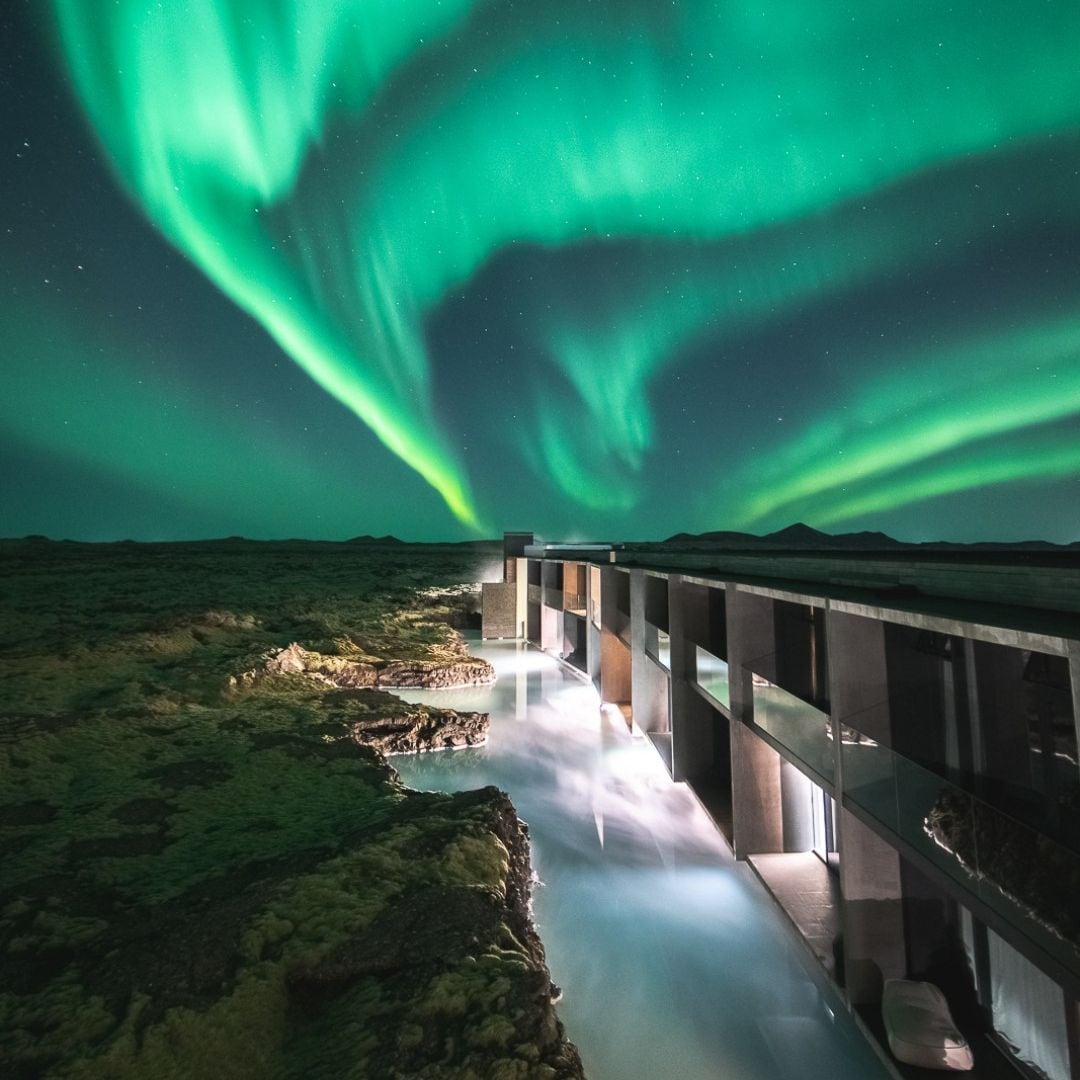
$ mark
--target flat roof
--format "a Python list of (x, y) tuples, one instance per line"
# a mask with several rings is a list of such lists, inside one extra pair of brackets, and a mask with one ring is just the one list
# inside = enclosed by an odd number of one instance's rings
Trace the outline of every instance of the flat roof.
[(733, 582), (748, 591), (801, 603), (827, 605), (834, 610), (996, 641), (995, 628), (1014, 632), (1023, 647), (1066, 653), (1070, 642), (1080, 641), (1080, 552), (951, 549), (867, 551), (749, 550), (684, 551), (659, 549), (650, 545), (545, 545), (528, 550), (531, 557), (573, 562), (576, 553), (586, 562), (590, 553), (615, 550), (616, 561), (596, 564), (605, 569), (640, 570), (715, 586)]

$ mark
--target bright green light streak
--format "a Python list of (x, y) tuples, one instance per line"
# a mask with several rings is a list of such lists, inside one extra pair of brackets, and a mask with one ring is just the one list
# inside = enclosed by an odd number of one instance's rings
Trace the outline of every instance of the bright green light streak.
[[(311, 282), (277, 254), (258, 217), (263, 206), (290, 193), (303, 160), (331, 112), (361, 106), (423, 33), (440, 34), (469, 9), (467, 1), (349, 4), (334, 0), (253, 0), (229, 4), (198, 0), (149, 5), (139, 0), (120, 0), (107, 10), (78, 0), (56, 0), (62, 41), (83, 101), (121, 174), (158, 225), (234, 302), (254, 317), (313, 379), (370, 425), (380, 439), (436, 488), (462, 523), (478, 526), (466, 481), (437, 432), (422, 380), (405, 392), (357, 355), (358, 345), (320, 311)], [(399, 341), (399, 353), (421, 346)]]
[[(888, 478), (867, 493), (846, 498), (841, 496), (824, 510), (812, 517), (815, 526), (821, 528), (858, 517), (892, 509), (938, 496), (1020, 480), (1045, 480), (1080, 473), (1080, 440), (1056, 435), (1053, 440), (1041, 440), (1035, 443), (1016, 442), (988, 447), (971, 460), (955, 463), (947, 462), (931, 463), (917, 472), (901, 478)], [(1016, 521), (1012, 527), (1023, 527), (1023, 521)]]
[[(1034, 326), (924, 358), (900, 357), (895, 366), (904, 372), (870, 384), (840, 412), (809, 426), (800, 436), (774, 452), (756, 459), (739, 482), (739, 490), (751, 493), (726, 509), (737, 528), (800, 517), (827, 524), (853, 515), (843, 508), (853, 505), (896, 506), (900, 499), (922, 498), (918, 476), (893, 483), (889, 474), (977, 441), (1080, 414), (1080, 321), (1075, 316), (1053, 323)], [(949, 477), (967, 477), (973, 486), (994, 481), (1008, 467), (1000, 462), (991, 466), (981, 482), (975, 465), (947, 472)], [(1030, 469), (1041, 460), (1057, 464), (1069, 458), (1069, 446), (1059, 452), (1043, 449), (1038, 456), (1017, 456)], [(844, 490), (849, 486), (877, 481), (881, 492), (851, 500)], [(936, 492), (934, 476), (928, 474), (923, 482), (929, 495)]]
[[(536, 404), (536, 415), (544, 417), (542, 473), (566, 494), (594, 508), (618, 487), (620, 508), (641, 485), (635, 476), (652, 444), (653, 421), (648, 392), (651, 383), (698, 341), (761, 325), (778, 312), (840, 296), (854, 286), (886, 278), (902, 267), (912, 276), (958, 252), (979, 235), (987, 217), (1007, 218), (1024, 227), (1011, 183), (991, 184), (976, 210), (972, 207), (970, 167), (932, 180), (937, 223), (934, 246), (928, 250), (923, 236), (909, 228), (912, 184), (876, 193), (871, 213), (861, 199), (823, 215), (720, 244), (648, 244), (623, 268), (614, 282), (601, 281), (586, 293), (541, 289), (532, 308), (521, 316), (526, 326), (535, 326), (550, 358), (578, 393), (576, 404), (553, 394)], [(581, 457), (608, 470), (594, 497), (582, 499)], [(1010, 177), (1015, 164), (988, 158), (983, 170), (1003, 169)], [(536, 437), (530, 428), (518, 434), (522, 450), (528, 455)], [(948, 393), (948, 374), (925, 385), (935, 394)], [(874, 384), (878, 395), (890, 396), (890, 383), (880, 377)], [(1066, 202), (1069, 195), (1050, 184), (1046, 195)], [(697, 375), (687, 370), (685, 390), (693, 394)], [(556, 452), (554, 444), (560, 440), (576, 446)], [(581, 446), (581, 432), (587, 432), (592, 442)], [(970, 381), (965, 369), (959, 384)]]
[[(684, 3), (674, 10), (629, 4), (570, 6), (553, 19), (547, 5), (478, 8), (467, 24), (471, 4), (343, 0), (122, 0), (105, 8), (88, 0), (54, 0), (63, 46), (81, 97), (126, 184), (158, 225), (222, 290), (259, 321), (309, 374), (371, 426), (382, 441), (433, 485), (462, 522), (476, 521), (466, 476), (435, 420), (422, 327), (423, 314), (506, 244), (523, 239), (552, 245), (606, 235), (715, 239), (801, 218), (931, 166), (1011, 141), (1066, 130), (1080, 118), (1080, 9), (1070, 1), (1042, 5), (1038, 18), (1020, 18), (1005, 0), (986, 7), (889, 3), (848, 9), (826, 0), (799, 5)], [(623, 372), (621, 396), (631, 413), (607, 444), (633, 467), (650, 442), (644, 388), (658, 364), (625, 347), (608, 365)], [(578, 393), (595, 408), (603, 372), (573, 376)], [(566, 365), (591, 363), (571, 349)], [(364, 112), (378, 92), (380, 112)], [(354, 150), (336, 152), (340, 135)]]
[[(625, 512), (638, 502), (638, 493), (631, 482), (606, 455), (604, 434), (590, 431), (591, 417), (575, 412), (565, 415), (554, 415), (547, 411), (540, 411), (536, 418), (537, 439), (523, 447), (526, 457), (538, 471), (542, 468), (564, 493), (583, 506), (604, 512)], [(601, 448), (599, 454), (596, 449), (598, 442)]]

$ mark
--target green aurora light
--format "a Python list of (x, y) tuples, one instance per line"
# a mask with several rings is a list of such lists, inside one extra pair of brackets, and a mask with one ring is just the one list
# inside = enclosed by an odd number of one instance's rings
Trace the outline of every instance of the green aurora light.
[[(116, 0), (53, 0), (59, 47), (83, 107), (121, 181), (152, 222), (314, 380), (367, 424), (382, 443), (432, 485), (461, 524), (477, 529), (500, 512), (498, 492), (478, 490), (443, 414), (427, 321), (499, 256), (523, 244), (559, 252), (636, 240), (650, 247), (650, 258), (596, 283), (585, 297), (546, 291), (522, 303), (520, 334), (535, 343), (558, 379), (524, 379), (516, 448), (551, 488), (609, 521), (631, 522), (650, 497), (649, 457), (657, 451), (656, 389), (698, 347), (872, 283), (918, 274), (997, 228), (1017, 233), (1041, 212), (1038, 199), (1018, 206), (1004, 186), (974, 197), (969, 175), (1013, 153), (1071, 137), (1080, 124), (1080, 5), (1059, 0), (1040, 5), (1039, 18), (1016, 18), (1014, 4), (809, 3), (521, 4), (459, 0)], [(702, 528), (839, 522), (982, 485), (1078, 473), (1076, 432), (1063, 422), (1080, 417), (1080, 323), (1032, 310), (999, 335), (972, 335), (911, 356), (852, 349), (846, 373), (803, 428), (736, 463), (696, 510)], [(895, 192), (939, 175), (954, 178), (933, 189), (932, 218), (914, 222)], [(1059, 205), (1076, 202), (1076, 171), (1047, 180)]]

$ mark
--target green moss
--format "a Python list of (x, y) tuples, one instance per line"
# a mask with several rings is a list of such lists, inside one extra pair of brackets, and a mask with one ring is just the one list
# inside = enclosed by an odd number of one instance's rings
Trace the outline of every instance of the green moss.
[[(475, 556), (468, 550), (417, 551), (389, 562), (345, 545), (122, 545), (20, 545), (0, 542), (0, 584), (10, 601), (0, 613), (6, 712), (0, 724), (0, 1059), (24, 1071), (67, 1080), (139, 1078), (382, 1076), (399, 1057), (417, 1076), (493, 1076), (491, 1060), (516, 1078), (524, 1052), (512, 1022), (497, 1015), (533, 963), (505, 925), (486, 930), (471, 959), (428, 959), (414, 972), (382, 978), (349, 972), (346, 960), (369, 928), (393, 924), (394, 907), (432, 887), (477, 889), (504, 898), (508, 858), (479, 801), (406, 792), (388, 766), (350, 741), (357, 717), (397, 715), (405, 706), (388, 693), (330, 691), (305, 679), (268, 679), (230, 690), (229, 677), (290, 642), (353, 661), (461, 656), (461, 641), (443, 621), (451, 606), (416, 596), (417, 587), (467, 580)], [(345, 957), (345, 973), (308, 1003), (292, 980)]]
[(314, 1080), (373, 1080), (378, 1074), (369, 1069), (369, 1060), (379, 1047), (379, 1030), (385, 1031), (392, 1019), (394, 1002), (384, 997), (376, 979), (365, 977), (335, 1000), (321, 1015), (296, 1034), (285, 1048), (282, 1065), (284, 1076)]
[(491, 834), (480, 836), (462, 836), (448, 846), (442, 865), (443, 880), (452, 883), (484, 885), (504, 896), (509, 861), (508, 853), (498, 838)]
[(95, 1045), (116, 1027), (117, 1020), (99, 996), (89, 994), (74, 971), (68, 970), (61, 973), (36, 994), (22, 995), (6, 992), (0, 993), (0, 1060), (16, 1063), (49, 1062), (66, 1059)]
[(506, 1017), (496, 1014), (492, 1014), (485, 1017), (478, 1025), (474, 1025), (468, 1028), (465, 1035), (466, 1039), (470, 1044), (484, 1048), (493, 1047), (505, 1047), (517, 1038), (516, 1026)]
[(55, 1073), (66, 1080), (146, 1080), (189, 1080), (193, 1077), (226, 1076), (242, 1080), (270, 1077), (279, 1072), (279, 1063), (286, 1025), (286, 998), (281, 971), (269, 964), (243, 973), (232, 992), (203, 1012), (181, 1007), (168, 1010), (164, 1018), (139, 1034), (137, 1020), (149, 1003), (144, 996), (135, 1000), (124, 1023), (103, 1054), (79, 1061)]

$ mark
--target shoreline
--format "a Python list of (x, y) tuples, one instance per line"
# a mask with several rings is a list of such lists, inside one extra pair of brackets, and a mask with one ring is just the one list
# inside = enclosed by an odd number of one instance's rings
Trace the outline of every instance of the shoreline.
[(125, 546), (117, 559), (51, 558), (45, 545), (30, 575), (25, 560), (1, 565), (16, 602), (0, 629), (11, 668), (11, 712), (0, 720), (0, 764), (9, 778), (0, 806), (0, 1053), (14, 1079), (170, 1076), (372, 1075), (580, 1077), (581, 1064), (553, 1009), (554, 989), (530, 912), (533, 873), (526, 827), (506, 795), (492, 788), (450, 795), (409, 790), (381, 751), (360, 745), (356, 725), (400, 733), (404, 716), (421, 717), (418, 750), (434, 753), (449, 724), (458, 733), (480, 715), (410, 706), (382, 688), (336, 688), (299, 673), (276, 675), (230, 691), (227, 673), (243, 669), (244, 657), (297, 640), (323, 657), (345, 629), (358, 652), (407, 664), (473, 662), (447, 621), (467, 618), (468, 593), (429, 595), (467, 576), (469, 553), (431, 556), (421, 588), (367, 550), (331, 567), (267, 550), (249, 552), (250, 572), (198, 550), (162, 566)]

